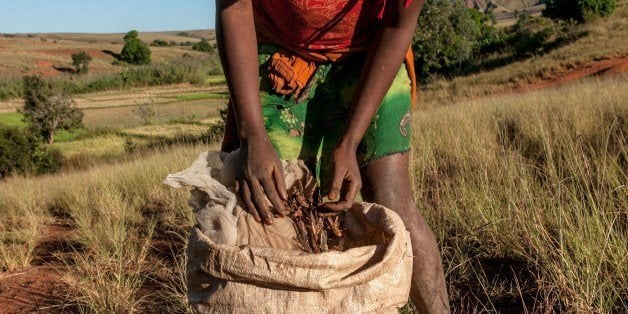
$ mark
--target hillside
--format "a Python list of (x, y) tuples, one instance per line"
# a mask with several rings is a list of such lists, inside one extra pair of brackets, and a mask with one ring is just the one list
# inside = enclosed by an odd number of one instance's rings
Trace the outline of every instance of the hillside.
[[(86, 51), (93, 59), (90, 65), (90, 72), (94, 74), (115, 73), (122, 69), (118, 66), (112, 65), (115, 59), (114, 55), (122, 51), (124, 34), (92, 34), (70, 33), (51, 33), (49, 34), (5, 34), (0, 37), (0, 77), (29, 75), (38, 74), (49, 77), (62, 76), (72, 71), (71, 61), (71, 54), (81, 51)], [(192, 31), (154, 32), (140, 33), (140, 39), (148, 44), (157, 39), (178, 44), (172, 47), (151, 47), (154, 62), (166, 61), (181, 57), (185, 54), (200, 55), (204, 53), (193, 51), (190, 46), (180, 46), (186, 43), (194, 43), (205, 37), (212, 42), (214, 38), (214, 32), (210, 30), (196, 30)]]

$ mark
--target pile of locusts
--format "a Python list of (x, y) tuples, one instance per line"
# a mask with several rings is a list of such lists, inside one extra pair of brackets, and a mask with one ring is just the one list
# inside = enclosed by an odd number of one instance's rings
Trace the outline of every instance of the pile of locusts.
[(342, 251), (344, 243), (343, 232), (344, 212), (328, 212), (323, 210), (321, 206), (322, 200), (318, 192), (318, 188), (313, 190), (310, 195), (304, 195), (304, 190), (301, 182), (299, 182), (289, 190), (289, 198), (285, 203), (286, 208), (289, 212), (288, 216), (293, 220), (297, 234), (297, 240), (303, 251), (314, 253), (325, 252), (331, 250)]

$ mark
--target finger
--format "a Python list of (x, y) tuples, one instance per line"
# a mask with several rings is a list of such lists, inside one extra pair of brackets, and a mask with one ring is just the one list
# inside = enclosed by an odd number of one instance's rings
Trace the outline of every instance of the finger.
[(287, 189), (285, 183), (285, 177), (281, 168), (281, 166), (276, 166), (273, 172), (273, 179), (275, 183), (276, 189), (279, 193), (280, 196), (282, 200), (286, 201), (288, 200)]
[(348, 207), (347, 209), (351, 208), (353, 205), (358, 192), (361, 188), (361, 181), (362, 180), (353, 178), (349, 180), (348, 181), (349, 185), (346, 193), (344, 197), (343, 198), (347, 203)]
[(328, 198), (333, 201), (337, 200), (340, 194), (340, 192), (346, 171), (343, 170), (345, 169), (341, 169), (338, 167), (334, 167), (334, 171), (332, 183), (329, 191), (327, 195)]
[(255, 221), (260, 222), (261, 222), (261, 219), (257, 211), (257, 210), (251, 200), (251, 196), (250, 189), (246, 181), (242, 180), (239, 180), (239, 185), (241, 192), (241, 197), (247, 211), (254, 217)]
[(332, 202), (324, 203), (322, 206), (325, 210), (336, 213), (348, 210), (352, 205), (353, 204), (349, 204), (349, 202), (343, 200), (343, 201), (336, 202)]
[(272, 215), (265, 200), (266, 196), (262, 187), (257, 179), (251, 183), (250, 189), (251, 187), (253, 198), (253, 202), (255, 205), (262, 220), (265, 224), (269, 225), (273, 223)]
[(274, 209), (276, 213), (283, 217), (287, 214), (286, 213), (281, 199), (279, 196), (271, 179), (266, 179), (261, 181), (260, 181), (264, 190)]

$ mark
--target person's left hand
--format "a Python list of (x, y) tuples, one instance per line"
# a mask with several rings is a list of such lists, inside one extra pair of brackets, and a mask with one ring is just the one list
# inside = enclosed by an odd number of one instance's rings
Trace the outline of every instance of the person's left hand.
[(332, 201), (323, 204), (324, 208), (330, 211), (338, 212), (347, 210), (353, 206), (357, 192), (361, 189), (362, 185), (361, 176), (357, 161), (356, 149), (342, 145), (339, 145), (334, 151), (331, 157), (332, 159), (333, 179), (327, 198)]

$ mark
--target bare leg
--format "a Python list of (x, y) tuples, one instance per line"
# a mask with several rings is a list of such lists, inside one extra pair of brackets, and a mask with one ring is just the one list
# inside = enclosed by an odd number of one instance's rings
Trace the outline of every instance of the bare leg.
[(395, 211), (403, 219), (410, 234), (414, 258), (410, 298), (421, 313), (449, 313), (449, 305), (442, 264), (436, 239), (415, 205), (408, 172), (408, 152), (384, 157), (374, 161), (362, 170), (363, 186), (362, 194), (365, 201), (381, 204)]

